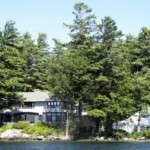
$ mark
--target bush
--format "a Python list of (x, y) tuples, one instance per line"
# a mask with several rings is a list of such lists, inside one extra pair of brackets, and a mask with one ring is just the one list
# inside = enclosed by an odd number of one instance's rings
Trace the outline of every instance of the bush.
[(42, 136), (47, 137), (49, 135), (62, 135), (62, 131), (61, 129), (57, 129), (53, 127), (50, 126), (50, 125), (43, 123), (37, 123), (33, 125), (30, 125), (30, 123), (26, 121), (21, 121), (11, 124), (4, 125), (0, 127), (0, 134), (5, 131), (9, 129), (20, 129), (25, 133), (34, 135), (38, 136)]
[(12, 128), (12, 124), (8, 124), (6, 125), (2, 125), (0, 128), (0, 134), (6, 131), (7, 130)]
[(143, 135), (146, 139), (150, 139), (150, 130), (145, 130), (144, 132), (143, 130)]
[(12, 124), (12, 128), (17, 129), (21, 129), (28, 128), (30, 125), (30, 123), (26, 121), (20, 121)]
[(74, 135), (74, 136), (79, 134), (79, 129), (77, 125), (74, 121), (70, 121), (69, 124), (69, 133), (70, 135)]
[(61, 130), (56, 129), (52, 127), (47, 124), (39, 123), (37, 123), (32, 126), (28, 126), (25, 128), (23, 130), (24, 133), (36, 135), (36, 136), (38, 135), (42, 136), (41, 135), (45, 137), (47, 137), (49, 135), (57, 135), (61, 133)]
[(136, 139), (144, 136), (144, 132), (142, 131), (140, 132), (136, 132), (129, 134), (129, 136), (127, 137), (132, 138)]
[(114, 130), (113, 132), (113, 136), (117, 139), (119, 140), (125, 137), (127, 137), (128, 133), (126, 131), (122, 130)]
[(95, 136), (98, 137), (96, 136), (102, 137), (106, 135), (105, 131), (101, 131), (97, 133), (94, 133), (94, 137)]
[(119, 140), (125, 137), (126, 137), (124, 133), (122, 132), (116, 132), (113, 134), (115, 138)]

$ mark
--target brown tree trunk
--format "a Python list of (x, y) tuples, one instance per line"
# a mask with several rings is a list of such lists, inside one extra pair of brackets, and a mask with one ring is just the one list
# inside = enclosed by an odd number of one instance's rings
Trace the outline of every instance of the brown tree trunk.
[(82, 102), (79, 102), (79, 109), (78, 107), (79, 113), (78, 115), (79, 119), (78, 117), (79, 121), (79, 129), (82, 130)]

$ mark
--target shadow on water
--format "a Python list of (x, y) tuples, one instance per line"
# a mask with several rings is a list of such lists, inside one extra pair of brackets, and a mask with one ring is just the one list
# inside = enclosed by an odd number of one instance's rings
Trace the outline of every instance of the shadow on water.
[(150, 142), (0, 142), (0, 150), (149, 150), (150, 148)]

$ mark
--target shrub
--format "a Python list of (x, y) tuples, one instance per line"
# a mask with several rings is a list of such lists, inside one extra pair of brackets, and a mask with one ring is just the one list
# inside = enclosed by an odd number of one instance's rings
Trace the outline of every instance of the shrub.
[(115, 132), (114, 135), (115, 138), (119, 140), (125, 137), (125, 134), (122, 132)]
[(5, 131), (9, 129), (22, 129), (23, 132), (29, 134), (35, 135), (38, 136), (42, 136), (47, 137), (49, 135), (58, 135), (62, 134), (62, 130), (61, 129), (57, 129), (53, 127), (50, 126), (50, 125), (43, 123), (37, 123), (33, 125), (32, 126), (29, 122), (25, 121), (21, 121), (11, 124), (4, 125), (0, 127), (0, 134)]
[(135, 138), (136, 139), (141, 137), (145, 137), (146, 139), (150, 139), (150, 129), (142, 131), (139, 132), (135, 132), (128, 135), (130, 136), (127, 137)]
[(150, 139), (150, 130), (145, 130), (144, 132), (143, 130), (143, 135), (146, 139)]
[(74, 136), (79, 134), (79, 129), (77, 125), (74, 121), (70, 121), (69, 124), (69, 133), (70, 135), (74, 135)]
[(106, 132), (105, 134), (105, 131), (101, 131), (97, 133), (94, 133), (94, 136), (98, 136), (101, 137), (105, 136)]
[(6, 131), (7, 130), (12, 128), (12, 124), (8, 124), (6, 125), (2, 125), (0, 128), (0, 134)]
[(143, 131), (140, 132), (136, 132), (129, 134), (130, 135), (127, 137), (132, 138), (136, 139), (144, 136), (143, 132), (144, 133)]
[(126, 131), (122, 130), (114, 130), (113, 132), (113, 136), (117, 139), (119, 140), (127, 136), (128, 134)]
[(26, 128), (30, 126), (30, 123), (26, 121), (20, 121), (12, 124), (12, 128), (17, 129), (22, 129)]
[(57, 129), (56, 129), (52, 127), (47, 124), (39, 123), (37, 123), (32, 126), (28, 126), (22, 130), (24, 131), (22, 132), (29, 134), (38, 135), (42, 136), (41, 135), (45, 137), (47, 137), (49, 135), (55, 135), (53, 134), (57, 135), (62, 131)]

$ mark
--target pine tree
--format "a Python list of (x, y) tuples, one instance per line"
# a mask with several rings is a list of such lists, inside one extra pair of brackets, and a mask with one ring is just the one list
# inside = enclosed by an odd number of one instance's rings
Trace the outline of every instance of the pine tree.
[(71, 40), (70, 44), (71, 48), (80, 48), (78, 47), (88, 48), (92, 47), (93, 39), (93, 33), (95, 32), (96, 28), (96, 22), (95, 20), (96, 18), (94, 14), (92, 14), (92, 9), (90, 8), (85, 4), (81, 2), (74, 4), (74, 9), (73, 14), (75, 15), (75, 19), (72, 21), (74, 21), (72, 25), (65, 24), (65, 26), (69, 28), (70, 30), (70, 34)]
[(1, 101), (0, 107), (1, 109), (10, 107), (21, 97), (16, 93), (21, 90), (22, 84), (21, 85), (22, 79), (20, 74), (21, 68), (21, 66), (23, 61), (21, 57), (20, 58), (19, 50), (20, 38), (19, 33), (16, 28), (15, 25), (15, 23), (11, 21), (7, 21), (4, 28), (0, 33), (0, 58), (1, 62), (0, 67), (0, 75), (1, 79), (0, 84), (0, 103)]

